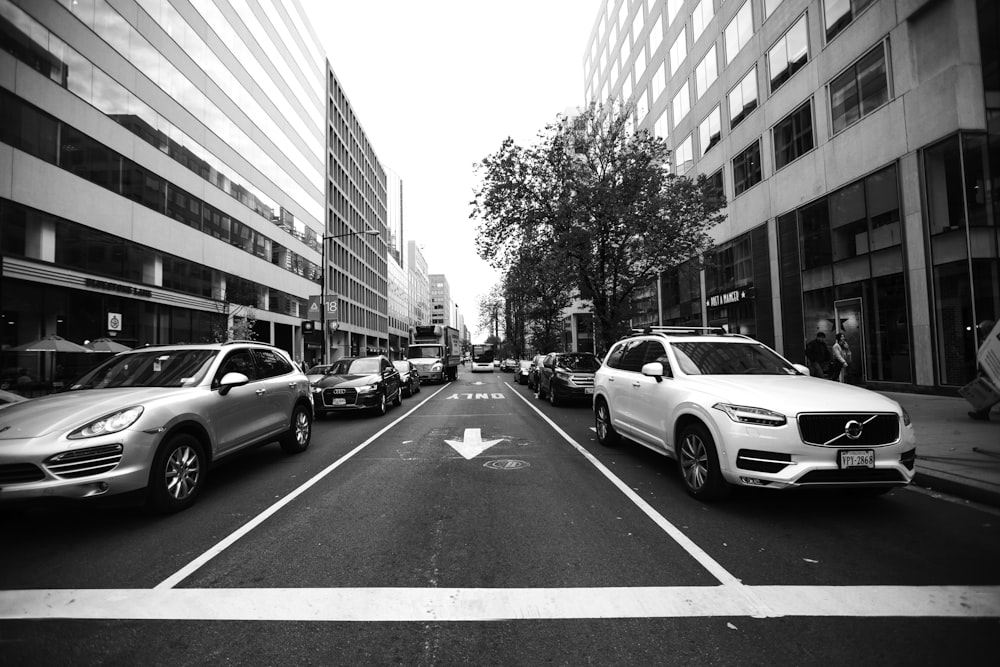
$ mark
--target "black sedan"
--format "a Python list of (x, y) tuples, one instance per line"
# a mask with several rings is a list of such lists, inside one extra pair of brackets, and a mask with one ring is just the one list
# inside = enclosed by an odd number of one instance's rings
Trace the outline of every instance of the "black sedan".
[(408, 360), (397, 360), (392, 363), (400, 374), (400, 383), (404, 397), (410, 397), (414, 394), (420, 391), (420, 377), (418, 369)]
[(382, 415), (386, 413), (390, 400), (395, 407), (401, 404), (401, 390), (400, 373), (384, 355), (367, 357), (345, 358), (336, 361), (323, 377), (312, 386), (315, 416), (323, 416), (339, 412), (369, 411)]

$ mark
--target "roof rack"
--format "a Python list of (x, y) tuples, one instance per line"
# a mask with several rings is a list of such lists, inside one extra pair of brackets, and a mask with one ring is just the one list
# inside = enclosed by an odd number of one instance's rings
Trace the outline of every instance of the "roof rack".
[(650, 326), (642, 328), (632, 328), (633, 335), (646, 335), (655, 333), (672, 334), (705, 335), (709, 334), (714, 335), (730, 335), (727, 331), (721, 327), (699, 327), (677, 326)]

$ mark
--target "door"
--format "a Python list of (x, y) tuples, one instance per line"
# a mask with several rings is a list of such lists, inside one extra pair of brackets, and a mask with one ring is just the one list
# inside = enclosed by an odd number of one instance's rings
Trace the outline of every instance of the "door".
[(248, 376), (249, 382), (245, 385), (233, 387), (223, 395), (217, 388), (213, 389), (214, 397), (214, 404), (211, 409), (211, 422), (215, 432), (218, 454), (224, 453), (250, 442), (260, 440), (267, 432), (269, 427), (264, 385), (259, 380), (254, 360), (249, 349), (238, 349), (230, 352), (215, 375), (214, 386), (229, 372), (238, 372)]
[(863, 316), (863, 305), (861, 297), (835, 301), (835, 316), (837, 332), (844, 333), (851, 351), (852, 359), (845, 375), (845, 383), (860, 385), (864, 385), (866, 381), (866, 375), (865, 342)]

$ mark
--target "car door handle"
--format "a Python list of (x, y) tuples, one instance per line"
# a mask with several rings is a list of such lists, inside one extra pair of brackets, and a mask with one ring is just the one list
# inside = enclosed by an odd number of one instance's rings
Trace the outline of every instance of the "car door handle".
[(639, 388), (641, 385), (641, 383), (639, 382), (635, 382), (631, 385), (635, 388)]
[(259, 389), (254, 392), (259, 396), (261, 396), (265, 394), (266, 393), (266, 389), (262, 388)]

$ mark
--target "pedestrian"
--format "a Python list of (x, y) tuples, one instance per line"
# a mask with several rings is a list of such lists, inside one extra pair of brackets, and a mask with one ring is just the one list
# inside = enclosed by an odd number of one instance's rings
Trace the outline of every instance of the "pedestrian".
[[(1000, 337), (1000, 327), (997, 327), (994, 320), (987, 319), (977, 325), (979, 345), (979, 350), (983, 350), (988, 341), (993, 329), (997, 328), (997, 336)], [(976, 410), (970, 410), (967, 414), (972, 418), (978, 420), (989, 421), (992, 406), (987, 406)], [(989, 379), (987, 374), (977, 360), (977, 377), (981, 377), (988, 380)]]
[(852, 359), (852, 353), (844, 333), (842, 332), (836, 334), (832, 352), (832, 358), (829, 369), (829, 379), (841, 382), (844, 382), (847, 368), (850, 364)]
[(825, 339), (826, 337), (824, 331), (819, 331), (814, 339), (806, 345), (805, 352), (811, 376), (819, 378), (826, 377), (826, 369), (829, 364), (831, 355)]

